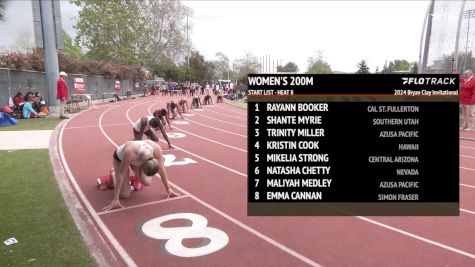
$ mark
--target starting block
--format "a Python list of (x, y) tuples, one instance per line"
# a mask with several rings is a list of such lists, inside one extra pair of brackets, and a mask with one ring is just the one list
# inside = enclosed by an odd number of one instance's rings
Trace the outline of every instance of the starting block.
[[(114, 189), (114, 181), (110, 173), (109, 175), (101, 176), (100, 177), (96, 179), (99, 190), (104, 191), (111, 189)], [(130, 176), (128, 181), (131, 187), (131, 190), (138, 191), (142, 190), (143, 188), (143, 184), (138, 180), (136, 176)]]

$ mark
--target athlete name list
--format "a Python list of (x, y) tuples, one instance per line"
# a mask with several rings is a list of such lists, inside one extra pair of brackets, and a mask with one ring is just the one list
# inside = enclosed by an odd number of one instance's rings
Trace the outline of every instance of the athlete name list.
[[(437, 203), (458, 203), (458, 121), (451, 120), (458, 117), (458, 104), (455, 98), (448, 101), (432, 101), (437, 95), (424, 95), (433, 99), (421, 101), (417, 97), (409, 101), (386, 98), (373, 98), (368, 100), (348, 101), (343, 100), (329, 101), (313, 97), (302, 96), (290, 102), (280, 102), (283, 93), (273, 86), (273, 100), (260, 99), (256, 89), (248, 102), (249, 122), (248, 203), (337, 203)], [(417, 214), (418, 206), (412, 210), (410, 204), (393, 215)], [(364, 214), (377, 215), (386, 208), (384, 204)], [(418, 84), (404, 90), (429, 90), (430, 86), (417, 89)], [(389, 96), (399, 96), (392, 89), (383, 92)], [(447, 96), (455, 96), (458, 90), (447, 90)], [(312, 80), (315, 84), (319, 84), (320, 78), (316, 75)], [(300, 92), (298, 88), (293, 88), (291, 97)], [(284, 206), (277, 206), (276, 216)], [(454, 215), (454, 213), (442, 211), (443, 215)], [(251, 215), (268, 214), (253, 211)], [(431, 215), (439, 214), (436, 207)], [(308, 94), (318, 94), (318, 89)], [(412, 94), (422, 99), (422, 95)], [(270, 96), (263, 93), (264, 98)]]
[[(257, 176), (254, 180), (256, 188), (264, 188), (262, 196), (260, 191), (255, 191), (253, 196), (254, 200), (276, 201), (297, 200), (307, 201), (323, 199), (324, 192), (323, 188), (330, 188), (332, 183), (331, 172), (331, 156), (327, 149), (323, 148), (325, 141), (325, 114), (329, 109), (329, 103), (254, 103), (255, 114), (259, 114), (259, 110), (263, 109), (263, 116), (255, 115), (256, 121), (256, 126), (261, 126), (259, 119), (263, 119), (262, 127), (255, 127), (254, 137), (257, 137), (254, 146), (256, 151), (254, 172)], [(257, 174), (263, 166), (262, 176)]]

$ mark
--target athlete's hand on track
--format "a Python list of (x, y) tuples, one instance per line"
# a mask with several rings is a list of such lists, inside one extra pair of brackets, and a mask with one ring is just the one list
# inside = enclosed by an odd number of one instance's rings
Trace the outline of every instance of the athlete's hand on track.
[(112, 202), (107, 206), (102, 209), (105, 211), (107, 211), (119, 208), (123, 208), (123, 206), (120, 202), (119, 200), (112, 200)]
[(180, 195), (181, 194), (177, 193), (170, 189), (168, 193), (167, 199), (175, 197), (179, 197)]

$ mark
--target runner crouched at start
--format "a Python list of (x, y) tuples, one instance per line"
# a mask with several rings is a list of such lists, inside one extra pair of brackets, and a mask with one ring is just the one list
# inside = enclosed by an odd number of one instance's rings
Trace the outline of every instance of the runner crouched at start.
[(193, 109), (202, 108), (201, 101), (200, 97), (196, 95), (196, 96), (193, 97), (192, 100), (191, 108)]
[(174, 101), (173, 100), (169, 102), (168, 102), (166, 106), (167, 112), (167, 117), (172, 119), (176, 119), (177, 114), (175, 113), (178, 112), (178, 113), (182, 119), (184, 119), (180, 111)]
[(183, 113), (189, 112), (188, 111), (188, 102), (185, 97), (182, 97), (179, 102), (179, 110)]
[(222, 103), (223, 101), (223, 90), (221, 89), (219, 89), (217, 93), (216, 102), (218, 103)]
[(176, 193), (169, 187), (168, 179), (164, 164), (164, 160), (162, 151), (159, 145), (154, 142), (149, 140), (143, 141), (129, 141), (117, 148), (113, 154), (113, 171), (111, 171), (111, 177), (114, 187), (114, 191), (113, 198), (110, 204), (103, 209), (105, 210), (109, 210), (123, 207), (119, 200), (119, 198), (125, 199), (130, 197), (131, 193), (131, 189), (129, 183), (129, 166), (135, 174), (136, 180), (146, 186), (152, 185), (151, 184), (153, 176), (158, 172), (160, 176), (167, 193), (167, 198), (176, 197), (180, 195)]
[(153, 112), (153, 117), (158, 118), (162, 123), (165, 127), (168, 124), (171, 131), (172, 129), (169, 119), (167, 115), (167, 110), (163, 108), (162, 109), (158, 109)]
[(210, 95), (206, 95), (204, 98), (204, 105), (213, 105), (213, 101), (211, 96)]
[(161, 119), (151, 116), (145, 116), (138, 120), (134, 123), (133, 131), (134, 135), (134, 140), (138, 141), (142, 140), (144, 132), (149, 139), (150, 139), (155, 142), (158, 142), (158, 138), (155, 132), (156, 129), (159, 128), (163, 136), (167, 142), (170, 149), (172, 149), (173, 148), (165, 131), (161, 121), (159, 120)]

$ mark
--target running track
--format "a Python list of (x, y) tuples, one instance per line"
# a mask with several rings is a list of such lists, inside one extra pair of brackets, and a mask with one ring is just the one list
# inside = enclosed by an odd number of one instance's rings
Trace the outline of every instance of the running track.
[[(101, 211), (111, 200), (113, 191), (99, 191), (95, 181), (97, 177), (107, 174), (111, 167), (114, 148), (132, 137), (131, 123), (161, 107), (171, 98), (148, 97), (115, 103), (108, 103), (80, 113), (63, 123), (53, 138), (53, 146), (57, 153), (56, 165), (60, 164), (72, 189), (73, 198), (79, 199), (80, 206), (94, 224), (85, 227), (97, 229), (97, 236), (88, 241), (93, 249), (109, 251), (111, 255), (105, 261), (104, 265), (137, 266), (435, 266), (475, 266), (475, 142), (463, 138), (475, 138), (475, 133), (461, 133), (460, 148), (460, 193), (461, 209), (459, 217), (248, 217), (246, 212), (247, 196), (247, 119), (246, 111), (224, 103), (191, 112), (184, 120), (177, 119), (172, 131), (166, 128), (172, 143), (177, 149), (165, 150), (167, 171), (172, 187), (183, 195), (178, 198), (166, 200), (166, 193), (158, 176), (151, 186), (133, 194), (130, 199), (120, 201), (126, 208), (107, 212)], [(103, 240), (108, 249), (97, 247), (96, 240)], [(167, 147), (162, 138), (160, 144), (163, 149)]]

